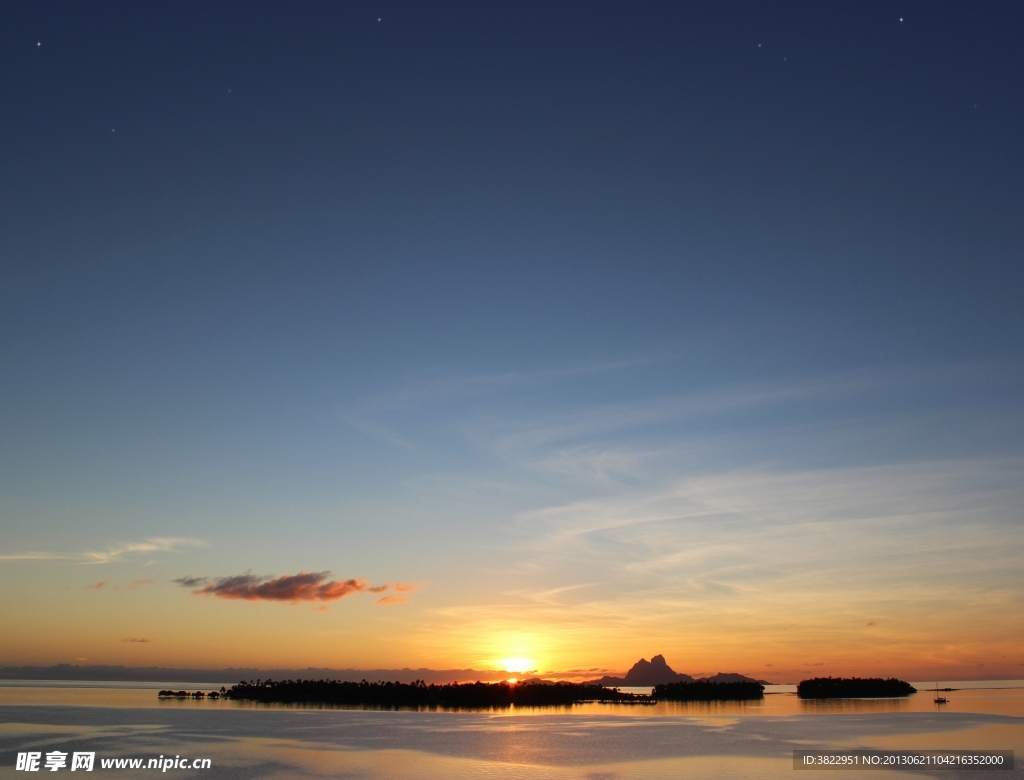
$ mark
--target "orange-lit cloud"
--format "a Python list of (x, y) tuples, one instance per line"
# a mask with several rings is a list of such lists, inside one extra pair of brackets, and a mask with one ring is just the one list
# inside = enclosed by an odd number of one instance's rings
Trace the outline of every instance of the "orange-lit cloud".
[(373, 593), (381, 593), (387, 591), (391, 587), (391, 583), (389, 582), (382, 585), (368, 588), (368, 592)]
[[(400, 594), (410, 594), (416, 592), (421, 589), (421, 584), (410, 584), (399, 581), (394, 584), (395, 594), (385, 596), (377, 600), (376, 604), (383, 606), (394, 605), (405, 603), (409, 601), (409, 595), (397, 595)], [(387, 589), (392, 583), (388, 583), (386, 586), (380, 589), (382, 591)]]
[(148, 638), (127, 637), (121, 640), (122, 642), (131, 643), (149, 643), (152, 641)]
[[(116, 584), (110, 585), (108, 580), (86, 585), (87, 588), (100, 589), (107, 587), (109, 584), (111, 590), (118, 591), (124, 590), (121, 584)], [(136, 590), (144, 586), (156, 582), (152, 579), (141, 579), (133, 581), (124, 587), (132, 590)]]
[(342, 581), (329, 580), (330, 571), (317, 572), (301, 572), (295, 575), (286, 575), (276, 578), (269, 578), (248, 574), (237, 575), (217, 579), (190, 577), (179, 578), (173, 581), (185, 587), (198, 588), (192, 591), (196, 595), (211, 595), (218, 598), (257, 601), (283, 601), (294, 603), (301, 601), (335, 601), (349, 595), (370, 589), (366, 579), (350, 579)]

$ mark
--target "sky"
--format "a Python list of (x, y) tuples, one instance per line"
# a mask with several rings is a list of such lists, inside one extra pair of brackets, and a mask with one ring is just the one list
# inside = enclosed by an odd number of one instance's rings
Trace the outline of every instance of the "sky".
[(476, 668), (584, 679), (662, 653), (674, 669), (694, 675), (733, 671), (782, 682), (825, 674), (894, 675), (912, 679), (1024, 678), (1024, 219), (1024, 6), (911, 1), (811, 3), (7, 2), (0, 15), (0, 665), (75, 663), (187, 667)]

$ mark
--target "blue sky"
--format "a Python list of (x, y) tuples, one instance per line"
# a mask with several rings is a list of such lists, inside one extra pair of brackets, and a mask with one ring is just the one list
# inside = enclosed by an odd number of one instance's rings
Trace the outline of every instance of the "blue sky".
[[(96, 636), (76, 650), (24, 616), (104, 593), (86, 584), (155, 580), (131, 596), (207, 625), (231, 625), (266, 607), (272, 634), (322, 635), (325, 620), (339, 620), (353, 644), (295, 653), (256, 632), (236, 663), (392, 664), (479, 665), (525, 654), (552, 668), (620, 666), (659, 651), (685, 671), (723, 659), (751, 667), (863, 669), (887, 653), (915, 671), (1024, 663), (1004, 656), (1024, 627), (996, 616), (1020, 608), (1021, 361), (1021, 14), (1015, 6), (941, 4), (542, 4), (152, 5), (14, 4), (3, 9), (0, 284), (0, 503), (3, 589), (25, 599), (0, 660), (101, 658), (134, 664), (119, 634), (156, 633), (142, 605), (79, 603)], [(180, 576), (280, 575), (330, 570), (338, 577), (419, 584), (407, 603), (376, 611), (341, 601), (315, 616), (302, 604), (213, 603), (172, 584)], [(910, 616), (925, 612), (961, 632), (923, 663)], [(232, 659), (154, 635), (150, 658), (203, 666)], [(833, 609), (849, 622), (814, 634), (813, 617)], [(864, 639), (862, 629), (889, 622), (885, 640)], [(744, 635), (765, 641), (763, 659), (744, 649)], [(818, 660), (800, 659), (793, 637), (816, 649)]]

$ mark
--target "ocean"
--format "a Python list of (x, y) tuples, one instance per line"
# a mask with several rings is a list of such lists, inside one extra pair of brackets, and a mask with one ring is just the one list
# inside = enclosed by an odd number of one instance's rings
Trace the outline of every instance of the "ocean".
[[(37, 753), (38, 773), (70, 772), (75, 753), (95, 756), (91, 776), (237, 778), (337, 778), (459, 780), (464, 778), (590, 780), (694, 778), (819, 778), (894, 777), (1024, 777), (1024, 681), (941, 682), (950, 703), (936, 706), (930, 683), (914, 683), (920, 693), (901, 700), (800, 701), (791, 686), (770, 686), (762, 703), (663, 703), (651, 705), (586, 704), (568, 707), (469, 711), (418, 711), (271, 705), (205, 700), (157, 700), (159, 688), (212, 690), (215, 686), (173, 682), (157, 683), (4, 681), (0, 683), (0, 778), (30, 777), (26, 757)], [(857, 750), (880, 751), (886, 755), (948, 750), (1015, 751), (1014, 769), (998, 768), (993, 775), (963, 768), (794, 769), (794, 751), (828, 750), (843, 756)], [(132, 760), (155, 763), (154, 768), (128, 768)]]

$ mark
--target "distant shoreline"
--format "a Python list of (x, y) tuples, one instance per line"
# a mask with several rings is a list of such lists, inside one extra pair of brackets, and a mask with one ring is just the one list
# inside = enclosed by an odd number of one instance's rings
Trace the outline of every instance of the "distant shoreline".
[[(497, 682), (515, 675), (501, 670), (449, 669), (445, 670), (421, 669), (331, 669), (327, 668), (271, 669), (236, 667), (205, 669), (162, 667), (129, 667), (117, 665), (83, 665), (59, 664), (48, 666), (12, 666), (0, 667), (0, 681), (83, 682), (135, 682), (174, 683), (204, 685), (224, 685), (237, 683), (241, 680), (268, 679), (333, 679), (357, 682), (364, 679), (397, 681), (407, 683), (420, 679), (428, 683), (442, 684), (456, 682)], [(947, 677), (938, 678), (948, 683), (1005, 682), (1024, 682), (1024, 678), (990, 677)], [(934, 685), (933, 677), (914, 681), (928, 688)], [(793, 683), (765, 683), (769, 685), (797, 685)], [(1012, 688), (1021, 686), (996, 686)]]
[(262, 679), (335, 679), (356, 682), (365, 679), (389, 680), (411, 683), (418, 679), (430, 683), (473, 682), (495, 682), (508, 679), (512, 673), (501, 670), (449, 669), (445, 670), (421, 669), (334, 669), (324, 668), (286, 669), (270, 669), (239, 667), (204, 669), (164, 667), (128, 667), (117, 665), (82, 665), (60, 664), (51, 666), (0, 667), (0, 681), (9, 680), (128, 682), (173, 682), (203, 684), (233, 684), (241, 680)]

